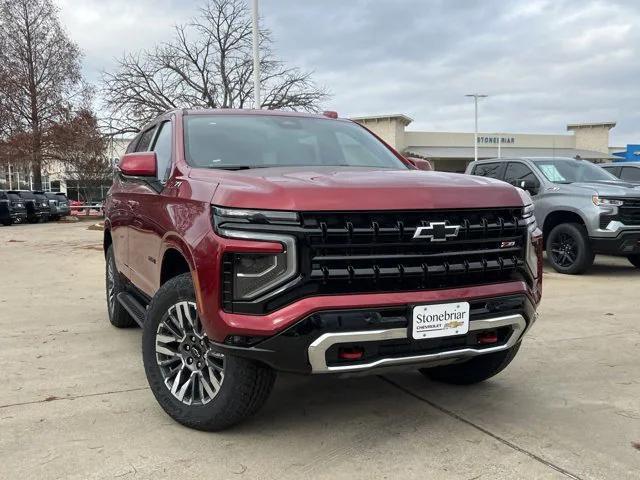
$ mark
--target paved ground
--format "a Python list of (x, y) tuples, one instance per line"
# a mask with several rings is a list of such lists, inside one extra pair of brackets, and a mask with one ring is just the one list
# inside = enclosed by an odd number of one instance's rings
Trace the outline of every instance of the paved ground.
[(640, 452), (631, 446), (640, 439), (640, 273), (622, 260), (601, 258), (591, 273), (579, 278), (547, 274), (541, 316), (512, 366), (493, 380), (470, 388), (442, 386), (413, 373), (344, 380), (329, 378), (280, 376), (270, 401), (258, 417), (227, 433), (207, 434), (182, 428), (163, 413), (147, 388), (140, 358), (140, 329), (116, 330), (107, 321), (103, 289), (103, 258), (100, 250), (101, 232), (87, 230), (87, 223), (13, 226), (0, 229), (0, 409), (0, 478), (110, 478), (323, 479), (435, 478), (478, 479), (552, 478), (619, 479), (640, 478)]

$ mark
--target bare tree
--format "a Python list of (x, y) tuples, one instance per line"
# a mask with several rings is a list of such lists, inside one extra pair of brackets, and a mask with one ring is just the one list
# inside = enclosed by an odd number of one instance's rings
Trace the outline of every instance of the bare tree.
[(110, 182), (112, 174), (112, 165), (106, 154), (106, 139), (99, 129), (97, 120), (94, 114), (85, 108), (76, 112), (67, 112), (66, 118), (51, 127), (43, 136), (48, 147), (46, 153), (47, 158), (56, 161), (58, 165), (62, 167), (67, 181), (74, 180), (85, 199), (89, 198), (88, 191)]
[[(199, 16), (184, 25), (176, 26), (173, 39), (151, 50), (128, 54), (119, 59), (114, 72), (103, 72), (103, 92), (107, 109), (111, 114), (110, 124), (118, 126), (113, 130), (118, 133), (137, 131), (138, 127), (161, 113), (174, 108), (191, 107), (226, 108), (245, 108), (253, 106), (251, 15), (245, 0), (210, 0), (199, 11)], [(320, 102), (329, 96), (325, 90), (316, 86), (308, 72), (286, 66), (272, 54), (269, 31), (263, 29), (260, 33), (262, 108), (318, 111)]]
[[(79, 48), (67, 37), (57, 18), (57, 9), (50, 0), (0, 0), (0, 108), (4, 116), (0, 133), (10, 144), (13, 137), (28, 138), (28, 160), (31, 165), (35, 188), (41, 188), (43, 160), (43, 132), (58, 121), (70, 104), (81, 101), (86, 91), (81, 81)], [(25, 149), (24, 141), (19, 144)]]

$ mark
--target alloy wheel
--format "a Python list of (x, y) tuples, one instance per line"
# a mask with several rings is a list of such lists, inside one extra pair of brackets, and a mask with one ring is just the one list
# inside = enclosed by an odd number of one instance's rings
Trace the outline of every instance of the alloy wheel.
[(160, 321), (156, 333), (156, 360), (161, 372), (165, 384), (175, 398), (187, 405), (204, 405), (211, 401), (219, 392), (224, 378), (224, 355), (211, 349), (210, 343), (202, 328), (195, 302), (183, 301), (171, 306)]
[(578, 245), (576, 239), (572, 236), (566, 233), (561, 233), (551, 240), (551, 253), (555, 264), (566, 268), (571, 266), (576, 262), (578, 254)]

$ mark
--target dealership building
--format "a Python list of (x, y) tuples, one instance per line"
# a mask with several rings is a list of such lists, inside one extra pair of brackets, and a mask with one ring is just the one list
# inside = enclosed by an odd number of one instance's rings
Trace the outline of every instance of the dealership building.
[[(566, 128), (569, 133), (557, 134), (534, 134), (495, 132), (478, 132), (478, 158), (515, 157), (578, 157), (598, 163), (610, 161), (615, 158), (612, 154), (625, 148), (610, 147), (609, 131), (616, 126), (616, 122), (603, 122), (599, 123), (586, 123), (568, 124)], [(402, 114), (372, 116), (351, 118), (378, 135), (393, 147), (409, 156), (416, 156), (430, 160), (436, 170), (456, 172), (464, 172), (468, 163), (474, 159), (474, 132), (437, 132), (415, 131), (408, 128), (413, 121), (410, 117)]]

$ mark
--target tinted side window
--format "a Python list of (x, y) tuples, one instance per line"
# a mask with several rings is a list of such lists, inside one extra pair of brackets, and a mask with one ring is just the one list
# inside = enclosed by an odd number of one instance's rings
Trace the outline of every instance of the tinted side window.
[(141, 152), (148, 151), (150, 145), (153, 138), (153, 135), (155, 131), (155, 126), (154, 126), (143, 133), (135, 149), (136, 152)]
[(4, 192), (0, 192), (0, 200), (4, 200), (8, 199), (7, 194)]
[(473, 172), (474, 175), (482, 176), (497, 179), (501, 179), (501, 173), (503, 164), (499, 163), (486, 163), (484, 164), (480, 164), (476, 166)]
[(636, 167), (623, 167), (622, 169), (622, 173), (620, 177), (620, 178), (624, 180), (635, 181), (640, 181), (640, 168)]
[(621, 168), (619, 167), (603, 167), (606, 171), (612, 174), (617, 177), (620, 177), (620, 172)]
[(125, 153), (131, 153), (135, 151), (136, 144), (137, 144), (140, 137), (140, 135), (137, 135), (129, 144), (126, 149)]
[(167, 180), (171, 170), (172, 148), (172, 126), (170, 121), (161, 124), (159, 133), (156, 138), (154, 146), (152, 150), (156, 153), (157, 161), (157, 169), (158, 179), (163, 182)]
[(519, 186), (522, 181), (532, 181), (535, 185), (539, 185), (539, 182), (529, 167), (523, 164), (514, 162), (510, 162), (507, 166), (505, 174), (505, 181), (514, 185)]

